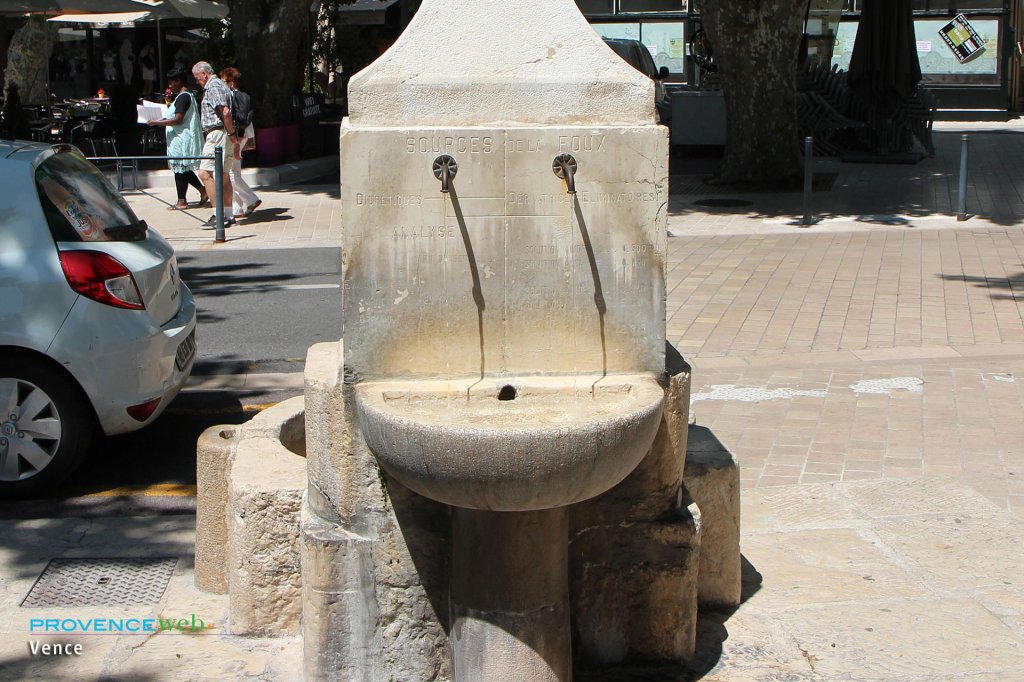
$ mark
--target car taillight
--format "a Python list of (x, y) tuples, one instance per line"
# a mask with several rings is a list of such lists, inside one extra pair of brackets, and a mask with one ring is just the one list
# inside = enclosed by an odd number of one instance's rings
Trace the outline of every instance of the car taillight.
[(98, 302), (116, 307), (137, 310), (145, 309), (145, 305), (132, 274), (124, 265), (114, 258), (102, 252), (82, 250), (84, 251), (63, 251), (59, 253), (60, 262), (66, 278), (72, 289), (80, 294)]
[(139, 404), (127, 407), (126, 410), (132, 418), (140, 422), (144, 422), (154, 413), (162, 398), (156, 398), (149, 401)]

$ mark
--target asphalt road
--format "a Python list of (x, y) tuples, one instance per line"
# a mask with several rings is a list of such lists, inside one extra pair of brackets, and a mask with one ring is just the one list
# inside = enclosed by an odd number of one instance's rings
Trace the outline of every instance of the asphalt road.
[(243, 372), (301, 372), (309, 344), (338, 339), (341, 335), (340, 248), (319, 248), (210, 252), (183, 252), (178, 255), (181, 276), (195, 295), (199, 312), (198, 353), (193, 375), (228, 374)]
[[(341, 338), (340, 249), (334, 248), (309, 249), (179, 252), (180, 275), (196, 296), (199, 322), (197, 359), (193, 376), (253, 373), (301, 372), (307, 348), (314, 343)], [(267, 406), (298, 394), (298, 391), (217, 391), (183, 391), (154, 424), (134, 433), (114, 437), (96, 436), (81, 467), (69, 481), (42, 499), (0, 503), (0, 518), (35, 518), (65, 516), (104, 516), (155, 513), (187, 513), (194, 510), (195, 478), (195, 443), (201, 432), (211, 425), (243, 423)]]

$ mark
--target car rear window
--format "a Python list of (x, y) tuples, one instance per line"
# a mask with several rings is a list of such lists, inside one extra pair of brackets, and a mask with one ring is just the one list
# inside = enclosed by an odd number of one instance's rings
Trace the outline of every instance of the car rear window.
[(117, 229), (139, 224), (139, 220), (130, 207), (105, 176), (76, 150), (70, 149), (55, 154), (40, 164), (35, 171), (35, 180), (41, 204), (54, 239), (58, 241), (116, 241), (122, 239)]

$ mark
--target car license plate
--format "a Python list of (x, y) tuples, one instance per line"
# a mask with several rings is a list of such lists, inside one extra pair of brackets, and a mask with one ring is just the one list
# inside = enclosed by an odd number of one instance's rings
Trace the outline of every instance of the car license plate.
[(193, 329), (183, 342), (179, 346), (176, 352), (175, 365), (179, 371), (183, 371), (194, 356), (196, 351), (195, 330)]

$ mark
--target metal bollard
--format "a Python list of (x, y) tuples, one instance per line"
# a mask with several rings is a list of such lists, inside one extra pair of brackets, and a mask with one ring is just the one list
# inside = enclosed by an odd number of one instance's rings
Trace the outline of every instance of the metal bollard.
[(225, 236), (223, 204), (224, 204), (223, 177), (223, 147), (217, 146), (214, 151), (215, 161), (215, 220), (216, 224), (215, 237), (215, 243), (222, 243), (226, 241)]
[(966, 198), (969, 149), (969, 137), (966, 133), (961, 136), (961, 153), (959, 183), (958, 206), (957, 222), (962, 222), (967, 220)]
[(804, 213), (802, 223), (803, 226), (809, 226), (813, 225), (813, 218), (811, 209), (812, 189), (814, 159), (813, 150), (813, 138), (809, 136), (805, 138), (804, 163), (804, 193), (803, 197), (804, 207)]

